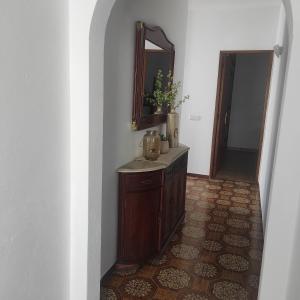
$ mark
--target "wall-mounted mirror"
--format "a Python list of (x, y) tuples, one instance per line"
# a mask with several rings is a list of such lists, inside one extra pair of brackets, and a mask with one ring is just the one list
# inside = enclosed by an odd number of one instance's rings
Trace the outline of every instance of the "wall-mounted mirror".
[(136, 22), (136, 42), (135, 65), (135, 81), (134, 88), (133, 111), (133, 126), (135, 130), (141, 130), (155, 126), (165, 122), (167, 113), (166, 108), (162, 107), (162, 111), (158, 112), (155, 103), (149, 99), (153, 98), (155, 83), (158, 71), (161, 70), (165, 79), (163, 85), (167, 85), (167, 76), (170, 71), (173, 76), (175, 51), (174, 45), (170, 42), (161, 28), (157, 26), (150, 26), (142, 22)]

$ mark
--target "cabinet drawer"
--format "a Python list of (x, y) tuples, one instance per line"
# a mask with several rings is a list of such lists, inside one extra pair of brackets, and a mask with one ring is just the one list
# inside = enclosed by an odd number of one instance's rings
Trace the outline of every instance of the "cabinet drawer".
[(127, 174), (125, 178), (125, 189), (128, 191), (138, 191), (156, 188), (162, 185), (162, 172), (160, 171), (154, 171), (156, 172), (139, 173), (131, 174)]

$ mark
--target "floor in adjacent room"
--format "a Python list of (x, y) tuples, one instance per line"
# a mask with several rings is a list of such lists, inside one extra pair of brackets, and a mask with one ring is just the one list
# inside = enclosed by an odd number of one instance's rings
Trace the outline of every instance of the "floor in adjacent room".
[(229, 179), (243, 180), (249, 182), (255, 182), (256, 178), (256, 172), (258, 155), (258, 151), (252, 151), (226, 150), (224, 154), (223, 160), (221, 164), (220, 169), (217, 173), (216, 178)]
[(257, 298), (263, 243), (262, 223), (259, 196), (257, 190), (257, 186), (249, 183), (217, 180), (210, 181), (193, 178), (189, 178), (187, 184), (186, 217), (185, 221), (177, 231), (163, 256), (149, 262), (139, 269), (121, 273), (115, 272), (103, 280), (103, 285), (101, 291), (101, 300), (122, 299), (164, 299), (205, 300), (216, 299), (227, 300), (251, 300)]

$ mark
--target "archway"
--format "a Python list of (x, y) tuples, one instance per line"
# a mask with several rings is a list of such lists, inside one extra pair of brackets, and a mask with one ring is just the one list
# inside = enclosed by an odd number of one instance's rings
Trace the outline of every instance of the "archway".
[[(94, 0), (86, 1), (82, 0), (70, 5), (70, 46), (71, 50), (70, 65), (71, 126), (72, 135), (71, 142), (71, 239), (71, 255), (70, 268), (71, 272), (70, 295), (71, 300), (92, 299), (98, 299), (100, 292), (100, 271), (101, 231), (101, 214), (103, 135), (103, 85), (105, 32), (108, 19), (115, 0)], [(286, 7), (289, 24), (289, 33), (292, 38), (292, 8), (289, 0), (283, 0)], [(290, 37), (290, 46), (292, 42)]]
[(70, 1), (69, 11), (70, 35), (70, 103), (71, 108), (70, 117), (71, 136), (70, 189), (71, 206), (70, 243), (70, 291), (69, 296), (71, 300), (94, 299), (99, 299), (100, 291), (100, 263), (101, 221), (102, 141), (103, 85), (103, 63), (104, 41), (106, 26), (114, 0)]

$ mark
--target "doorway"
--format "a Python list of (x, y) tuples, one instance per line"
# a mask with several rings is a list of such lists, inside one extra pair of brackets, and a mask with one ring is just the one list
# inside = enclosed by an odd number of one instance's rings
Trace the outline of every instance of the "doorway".
[(217, 179), (242, 180), (251, 182), (255, 182), (258, 180), (266, 114), (269, 92), (274, 51), (266, 50), (260, 51), (220, 51), (220, 58), (217, 94), (214, 125), (210, 177)]

